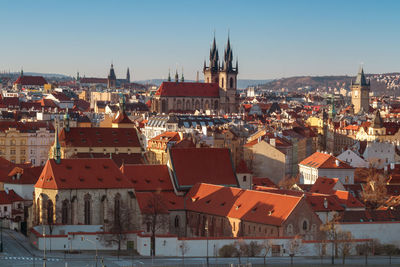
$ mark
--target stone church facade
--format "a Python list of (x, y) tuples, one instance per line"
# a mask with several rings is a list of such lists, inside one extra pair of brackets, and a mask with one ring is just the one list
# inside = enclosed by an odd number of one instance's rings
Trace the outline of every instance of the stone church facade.
[(151, 112), (164, 113), (176, 112), (181, 113), (192, 113), (197, 110), (210, 110), (216, 112), (229, 113), (233, 113), (237, 112), (237, 98), (236, 94), (237, 86), (238, 62), (236, 59), (236, 65), (233, 64), (233, 55), (229, 38), (228, 39), (224, 54), (224, 58), (222, 62), (220, 61), (215, 39), (214, 38), (209, 57), (209, 66), (204, 62), (203, 72), (204, 74), (204, 83), (196, 82), (183, 82), (183, 76), (180, 83), (177, 73), (175, 77), (175, 82), (171, 81), (170, 76), (167, 82), (163, 82), (152, 99)]

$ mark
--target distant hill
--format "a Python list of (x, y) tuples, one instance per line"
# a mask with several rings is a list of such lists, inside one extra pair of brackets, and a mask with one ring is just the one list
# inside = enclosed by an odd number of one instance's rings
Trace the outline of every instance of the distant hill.
[[(268, 79), (262, 80), (255, 80), (243, 79), (239, 79), (238, 82), (238, 88), (241, 89), (248, 88), (246, 87), (253, 86), (261, 85), (273, 80), (266, 80)], [(145, 80), (135, 81), (135, 82), (143, 84), (153, 84), (159, 86), (163, 81), (167, 81), (163, 79), (151, 79), (149, 80)], [(186, 82), (194, 82), (194, 80), (186, 80)], [(202, 80), (199, 82), (203, 82)]]
[[(312, 89), (318, 88), (323, 89), (328, 87), (335, 88), (350, 88), (351, 80), (355, 80), (355, 76), (300, 76), (294, 77), (283, 78), (271, 81), (260, 86), (261, 88), (269, 90), (279, 90), (286, 87), (290, 91), (295, 91), (299, 88), (308, 86)], [(368, 74), (365, 78), (370, 79), (371, 83), (371, 91), (383, 93), (387, 91), (388, 89), (385, 83), (376, 81), (378, 80), (374, 77), (378, 74)], [(384, 75), (398, 75), (398, 73), (389, 73), (387, 74), (381, 74)]]

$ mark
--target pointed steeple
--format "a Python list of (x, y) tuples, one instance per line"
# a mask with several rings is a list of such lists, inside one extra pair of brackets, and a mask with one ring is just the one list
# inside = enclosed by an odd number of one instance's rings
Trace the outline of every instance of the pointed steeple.
[(238, 72), (238, 58), (237, 56), (236, 63), (236, 72)]
[(64, 115), (64, 128), (66, 132), (69, 132), (70, 130), (70, 117), (68, 112), (68, 108), (67, 107), (66, 112)]
[(124, 94), (120, 93), (119, 106), (119, 110), (122, 115), (125, 111), (125, 98)]
[(127, 83), (130, 83), (130, 75), (129, 66), (127, 69), (126, 79)]
[(168, 77), (167, 81), (170, 82), (171, 82), (171, 79), (170, 70), (169, 68)]
[(233, 70), (233, 55), (230, 43), (230, 37), (228, 32), (228, 38), (226, 47), (224, 53), (224, 63), (225, 61), (224, 68), (225, 66), (224, 70), (231, 71)]
[(80, 78), (79, 71), (77, 71), (77, 75), (76, 80), (79, 81), (80, 81)]
[(21, 68), (20, 76), (23, 77), (23, 68)]
[(210, 50), (210, 58), (209, 56), (210, 64), (210, 69), (213, 71), (218, 71), (219, 67), (219, 56), (216, 43), (215, 34), (214, 32), (214, 37), (211, 49)]
[(382, 128), (383, 126), (383, 121), (381, 116), (380, 113), (379, 109), (377, 109), (374, 115), (374, 118), (371, 126), (373, 127), (371, 128)]
[(368, 82), (364, 74), (363, 68), (361, 65), (354, 84), (364, 86), (369, 85), (369, 80)]
[(54, 158), (56, 163), (59, 164), (61, 161), (61, 153), (59, 139), (58, 133), (59, 135), (58, 128), (58, 121), (56, 121), (55, 141), (54, 143), (53, 158)]
[(182, 82), (184, 82), (184, 77), (183, 68), (182, 68), (181, 81)]
[(175, 78), (175, 82), (177, 82), (178, 84), (179, 80), (179, 76), (177, 71), (176, 69)]

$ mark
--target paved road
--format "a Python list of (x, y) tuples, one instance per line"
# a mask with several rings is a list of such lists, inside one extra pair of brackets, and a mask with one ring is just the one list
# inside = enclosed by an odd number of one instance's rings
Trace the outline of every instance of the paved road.
[[(4, 251), (0, 255), (0, 267), (11, 267), (43, 266), (43, 252), (36, 250), (22, 234), (9, 230), (3, 230)], [(104, 265), (108, 267), (148, 266), (183, 266), (183, 262), (182, 258), (143, 258), (124, 256), (118, 258), (114, 255), (110, 253), (100, 253), (98, 259), (97, 266), (102, 267), (101, 260), (103, 258)], [(91, 251), (86, 253), (78, 254), (66, 254), (58, 252), (47, 252), (46, 257), (46, 266), (51, 267), (85, 267), (96, 266), (95, 257), (95, 253)], [(239, 264), (238, 258), (210, 258), (208, 263), (212, 266), (229, 266), (229, 264)], [(316, 266), (320, 265), (320, 258), (294, 257), (294, 264), (298, 266), (308, 266), (312, 265)], [(268, 257), (267, 262), (268, 266), (290, 266), (290, 258), (284, 257)], [(368, 260), (368, 266), (389, 266), (389, 261), (388, 257), (370, 257)], [(184, 258), (185, 266), (207, 266), (207, 262), (205, 258)], [(346, 260), (346, 265), (359, 266), (363, 266), (366, 260), (360, 256), (356, 258), (350, 258)], [(241, 263), (263, 264), (263, 258), (242, 258)], [(392, 266), (400, 266), (400, 257), (394, 257), (392, 260)], [(330, 258), (325, 258), (322, 263), (327, 266), (330, 265)], [(334, 261), (338, 265), (343, 265), (339, 258)]]

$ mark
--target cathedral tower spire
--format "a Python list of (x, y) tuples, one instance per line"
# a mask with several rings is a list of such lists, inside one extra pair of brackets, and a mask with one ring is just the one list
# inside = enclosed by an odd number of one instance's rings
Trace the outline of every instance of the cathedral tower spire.
[(127, 68), (126, 81), (128, 83), (130, 83), (130, 72), (129, 67)]

